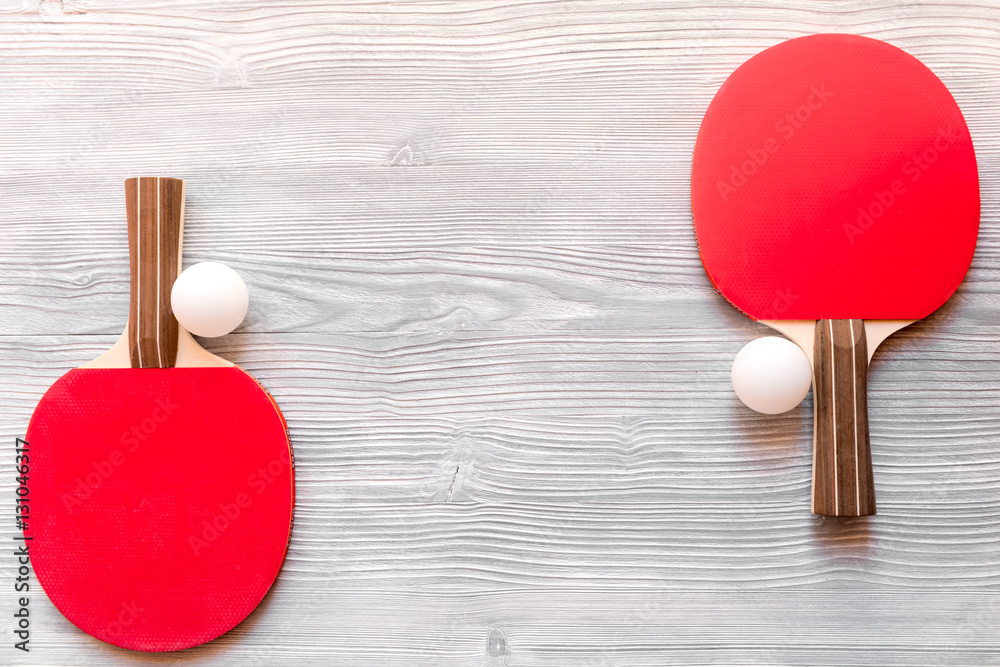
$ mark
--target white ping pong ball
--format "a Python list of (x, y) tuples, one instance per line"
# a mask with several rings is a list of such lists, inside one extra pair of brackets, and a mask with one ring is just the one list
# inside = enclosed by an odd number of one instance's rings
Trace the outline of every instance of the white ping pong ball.
[(734, 361), (732, 369), (732, 383), (737, 396), (749, 408), (765, 414), (779, 414), (795, 408), (805, 397), (811, 385), (811, 368), (806, 354), (794, 343), (782, 337), (763, 337), (749, 343), (740, 350)]
[(249, 303), (247, 287), (238, 273), (226, 265), (216, 262), (202, 262), (185, 269), (176, 280), (171, 290), (171, 306), (175, 317), (184, 328), (193, 334), (205, 337), (215, 337), (227, 334), (236, 328), (245, 318)]

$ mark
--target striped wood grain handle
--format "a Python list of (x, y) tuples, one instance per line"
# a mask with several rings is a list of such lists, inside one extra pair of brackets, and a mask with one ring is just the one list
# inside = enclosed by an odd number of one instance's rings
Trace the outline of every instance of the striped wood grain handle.
[(864, 321), (859, 319), (846, 320), (817, 320), (814, 336), (814, 397), (815, 409), (812, 511), (817, 514), (840, 516), (875, 515), (876, 509), (867, 415), (867, 382), (868, 354)]
[(176, 363), (179, 325), (173, 314), (170, 303), (170, 292), (179, 271), (183, 222), (184, 182), (179, 179), (160, 177), (129, 178), (125, 183), (131, 277), (130, 288), (130, 306), (128, 326), (128, 342), (131, 368), (172, 368)]

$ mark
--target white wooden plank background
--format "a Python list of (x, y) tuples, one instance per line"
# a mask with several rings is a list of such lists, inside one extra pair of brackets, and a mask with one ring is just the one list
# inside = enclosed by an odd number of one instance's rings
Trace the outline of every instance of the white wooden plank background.
[[(246, 623), (209, 645), (176, 654), (140, 655), (105, 645), (77, 631), (36, 591), (30, 655), (12, 649), (14, 559), (0, 556), (0, 664), (35, 665), (702, 665), (1000, 665), (1000, 113), (1000, 4), (978, 0), (964, 3), (523, 1), (279, 3), (262, 6), (243, 0), (0, 0), (0, 438), (12, 446), (42, 393), (59, 375), (111, 345), (128, 310), (122, 179), (139, 174), (171, 175), (188, 180), (186, 263), (215, 258), (238, 268), (252, 289), (251, 313), (238, 332), (205, 345), (244, 366), (269, 387), (288, 418), (298, 466), (298, 507), (288, 560), (271, 594)], [(871, 431), (880, 514), (868, 520), (830, 520), (808, 513), (811, 400), (783, 417), (757, 416), (739, 405), (728, 384), (729, 365), (740, 346), (768, 331), (742, 317), (713, 292), (698, 263), (688, 201), (689, 160), (700, 117), (726, 75), (752, 54), (783, 39), (830, 30), (886, 39), (924, 60), (952, 89), (970, 124), (981, 168), (983, 216), (979, 247), (967, 281), (944, 309), (886, 342), (871, 370)], [(13, 507), (13, 474), (1, 474), (0, 504)]]

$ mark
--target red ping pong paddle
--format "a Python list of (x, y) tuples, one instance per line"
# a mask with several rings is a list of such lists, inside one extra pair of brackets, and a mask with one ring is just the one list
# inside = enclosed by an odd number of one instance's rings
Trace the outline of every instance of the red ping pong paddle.
[(955, 292), (971, 262), (977, 239), (980, 209), (977, 166), (970, 134), (959, 108), (942, 82), (916, 58), (885, 42), (853, 35), (825, 34), (797, 38), (769, 48), (742, 64), (724, 83), (709, 106), (699, 132), (693, 156), (692, 211), (702, 262), (713, 285), (730, 303), (745, 314), (786, 334), (806, 352), (813, 365), (814, 416), (813, 513), (829, 515), (871, 515), (876, 509), (867, 420), (866, 374), (874, 350), (889, 334), (933, 312)]
[(173, 317), (168, 298), (180, 266), (184, 181), (167, 178), (139, 178), (125, 181), (131, 267), (131, 298), (127, 330), (107, 353), (60, 378), (44, 395), (34, 413), (27, 432), (30, 461), (30, 513), (24, 533), (37, 576), (52, 603), (72, 622), (90, 635), (117, 646), (144, 651), (164, 651), (187, 648), (209, 641), (236, 626), (259, 604), (277, 576), (286, 554), (294, 502), (293, 461), (285, 421), (270, 395), (247, 372), (201, 348)]

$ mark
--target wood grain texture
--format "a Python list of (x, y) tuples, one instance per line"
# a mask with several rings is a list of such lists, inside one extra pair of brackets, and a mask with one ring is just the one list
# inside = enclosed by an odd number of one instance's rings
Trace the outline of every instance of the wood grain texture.
[[(298, 2), (267, 6), (247, 1), (0, 0), (0, 437), (12, 444), (51, 381), (109, 348), (126, 323), (129, 281), (121, 181), (136, 174), (167, 173), (188, 182), (184, 264), (211, 259), (231, 264), (249, 283), (252, 310), (242, 328), (205, 346), (244, 367), (268, 386), (288, 419), (297, 462), (298, 506), (288, 561), (272, 593), (246, 623), (209, 645), (179, 654), (141, 656), (107, 647), (72, 627), (34, 590), (32, 653), (14, 652), (11, 622), (0, 622), (0, 665), (599, 665), (806, 664), (853, 665), (1000, 664), (1000, 186), (1000, 125), (995, 99), (1000, 83), (1000, 4), (982, 0), (966, 3), (582, 1), (466, 0), (460, 3)], [(821, 518), (809, 514), (812, 398), (785, 416), (758, 416), (739, 405), (728, 382), (733, 356), (748, 340), (771, 332), (747, 320), (715, 295), (699, 263), (688, 202), (690, 157), (702, 113), (727, 75), (747, 57), (783, 39), (821, 31), (851, 32), (887, 40), (920, 58), (948, 84), (969, 122), (982, 175), (983, 224), (973, 267), (958, 292), (938, 313), (888, 338), (872, 361), (868, 398), (879, 516), (857, 519)], [(13, 610), (14, 558), (0, 558), (0, 607)], [(0, 475), (0, 498), (13, 495), (13, 475)]]
[(812, 511), (817, 514), (833, 516), (867, 516), (876, 514), (876, 505), (869, 436), (867, 381), (869, 352), (864, 322), (860, 320), (821, 320), (816, 321), (813, 350), (814, 426)]
[(130, 362), (132, 368), (171, 368), (175, 365), (178, 349), (178, 323), (173, 314), (170, 299), (172, 285), (178, 276), (181, 258), (184, 200), (184, 183), (178, 179), (154, 177), (135, 177), (125, 181), (125, 205), (128, 223), (130, 279), (130, 295), (127, 331)]

